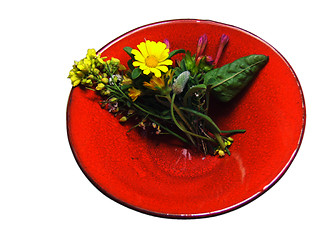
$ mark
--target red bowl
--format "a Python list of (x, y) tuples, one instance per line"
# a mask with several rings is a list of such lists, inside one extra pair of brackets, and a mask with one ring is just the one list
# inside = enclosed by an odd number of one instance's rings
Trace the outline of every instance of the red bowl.
[(206, 32), (208, 39), (207, 54), (215, 56), (222, 33), (231, 37), (219, 65), (223, 65), (250, 54), (263, 54), (269, 56), (269, 62), (253, 82), (243, 93), (230, 103), (219, 105), (212, 112), (212, 117), (222, 129), (247, 129), (246, 133), (234, 136), (235, 141), (231, 149), (231, 156), (220, 158), (216, 156), (205, 156), (186, 148), (178, 142), (168, 139), (146, 137), (137, 129), (127, 134), (130, 124), (120, 124), (117, 118), (99, 106), (99, 97), (92, 91), (75, 88), (71, 90), (67, 111), (67, 128), (70, 145), (78, 165), (90, 181), (104, 194), (114, 200), (130, 208), (156, 216), (175, 218), (192, 218), (212, 216), (233, 210), (250, 202), (262, 194), (277, 182), (290, 166), (300, 146), (304, 131), (306, 116), (303, 93), (296, 75), (284, 57), (271, 46), (257, 36), (236, 27), (211, 21), (186, 19), (155, 23), (132, 30), (109, 43), (100, 50), (102, 56), (117, 57), (125, 64), (129, 58), (122, 49), (127, 46), (134, 48), (145, 39), (157, 41), (170, 40), (171, 50), (182, 48), (195, 53), (198, 38)]

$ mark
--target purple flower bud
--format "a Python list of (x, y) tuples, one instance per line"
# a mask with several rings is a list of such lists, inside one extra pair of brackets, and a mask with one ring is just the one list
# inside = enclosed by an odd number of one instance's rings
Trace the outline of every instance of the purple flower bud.
[(206, 34), (203, 34), (199, 39), (198, 41), (196, 53), (196, 59), (200, 56), (202, 56), (206, 47), (208, 41), (207, 36)]
[(206, 56), (206, 62), (210, 64), (212, 64), (214, 61), (213, 57), (211, 56)]
[(217, 65), (223, 51), (229, 40), (229, 37), (227, 35), (223, 34), (222, 35), (220, 41), (219, 48), (215, 59), (213, 64), (216, 66)]
[(168, 39), (164, 39), (164, 43), (166, 44), (168, 50), (169, 48), (170, 50), (170, 43)]
[(222, 34), (220, 41), (220, 45), (224, 45), (224, 46), (228, 43), (229, 39), (229, 38), (226, 34)]

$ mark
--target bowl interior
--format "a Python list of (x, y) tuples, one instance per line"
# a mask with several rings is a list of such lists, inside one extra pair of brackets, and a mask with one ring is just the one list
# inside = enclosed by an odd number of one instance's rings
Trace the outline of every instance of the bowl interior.
[(168, 39), (172, 50), (182, 48), (195, 53), (198, 39), (205, 32), (208, 38), (207, 54), (215, 56), (221, 35), (226, 34), (231, 38), (220, 61), (220, 66), (251, 54), (263, 54), (269, 56), (269, 62), (254, 81), (235, 99), (231, 103), (215, 104), (211, 110), (211, 116), (222, 130), (239, 129), (246, 129), (246, 133), (234, 136), (235, 142), (231, 148), (231, 156), (220, 158), (216, 156), (205, 156), (183, 146), (180, 142), (170, 138), (150, 138), (137, 129), (127, 134), (130, 124), (120, 124), (117, 118), (99, 106), (98, 102), (100, 98), (93, 92), (77, 88), (72, 89), (69, 100), (67, 114), (68, 136), (73, 153), (81, 169), (93, 184), (107, 196), (131, 208), (151, 214), (167, 217), (196, 217), (216, 215), (236, 208), (254, 199), (268, 189), (280, 178), (290, 165), (299, 147), (302, 138), (305, 122), (305, 112), (303, 96), (297, 77), (285, 59), (271, 46), (252, 34), (235, 27), (210, 21), (196, 20), (174, 20), (149, 25), (130, 31), (111, 42), (100, 50), (103, 56), (119, 58), (124, 65), (130, 58), (122, 49), (127, 46), (134, 48), (141, 42), (147, 40), (161, 41)]

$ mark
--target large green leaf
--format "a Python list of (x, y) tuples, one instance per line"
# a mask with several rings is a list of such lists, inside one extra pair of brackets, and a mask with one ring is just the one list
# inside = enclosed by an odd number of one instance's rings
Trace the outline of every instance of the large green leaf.
[(219, 68), (214, 69), (206, 73), (204, 77), (204, 84), (205, 84), (212, 89), (212, 94), (218, 99), (223, 102), (227, 102), (233, 99), (250, 81), (254, 79), (260, 70), (266, 65), (268, 61), (268, 57), (264, 55), (250, 55), (236, 60)]

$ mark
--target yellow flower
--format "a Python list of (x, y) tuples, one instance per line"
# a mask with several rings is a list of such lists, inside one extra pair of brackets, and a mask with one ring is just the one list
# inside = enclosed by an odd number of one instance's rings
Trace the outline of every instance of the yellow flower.
[(131, 85), (132, 83), (132, 79), (131, 79), (124, 75), (122, 81), (121, 80), (121, 85)]
[(164, 94), (171, 91), (172, 78), (173, 78), (174, 71), (171, 68), (170, 70), (166, 72), (167, 73), (160, 76), (162, 77), (159, 78), (155, 76), (152, 77), (150, 81), (151, 82), (143, 82), (143, 85), (148, 88), (152, 90), (158, 90), (162, 93)]
[(126, 70), (126, 67), (119, 62), (121, 61), (117, 58), (111, 57), (111, 59), (107, 61), (107, 64), (112, 65), (118, 66), (118, 68), (121, 72), (122, 71)]
[(100, 91), (101, 90), (105, 87), (104, 83), (100, 83), (96, 86), (96, 90)]
[(172, 84), (173, 80), (174, 70), (170, 69), (166, 74), (167, 79), (168, 77), (167, 81), (167, 85), (170, 86)]
[(132, 88), (128, 89), (129, 93), (130, 94), (128, 94), (130, 98), (134, 101), (141, 95), (141, 91), (137, 89), (134, 88), (134, 87), (130, 87)]
[(151, 72), (157, 77), (161, 77), (161, 71), (165, 73), (169, 70), (167, 66), (173, 64), (172, 60), (168, 59), (169, 54), (169, 50), (164, 42), (157, 42), (146, 40), (146, 42), (141, 42), (137, 47), (139, 50), (134, 49), (130, 52), (133, 54), (136, 61), (132, 62), (134, 67), (139, 67), (143, 72), (143, 73), (147, 75)]
[(148, 84), (148, 82), (144, 82), (143, 85), (148, 88), (154, 90), (159, 90), (165, 87), (165, 83), (163, 77), (158, 78), (160, 77), (153, 76), (150, 81)]
[(97, 57), (95, 49), (88, 49), (87, 52), (86, 58), (89, 59), (95, 59), (93, 58)]
[(69, 77), (71, 80), (72, 86), (74, 86), (74, 87), (80, 84), (82, 78), (78, 75), (76, 71), (78, 70), (76, 69), (72, 69), (69, 73), (68, 79)]
[(111, 58), (110, 60), (107, 60), (107, 64), (115, 63), (118, 64), (120, 63), (120, 60), (116, 58), (112, 57)]

